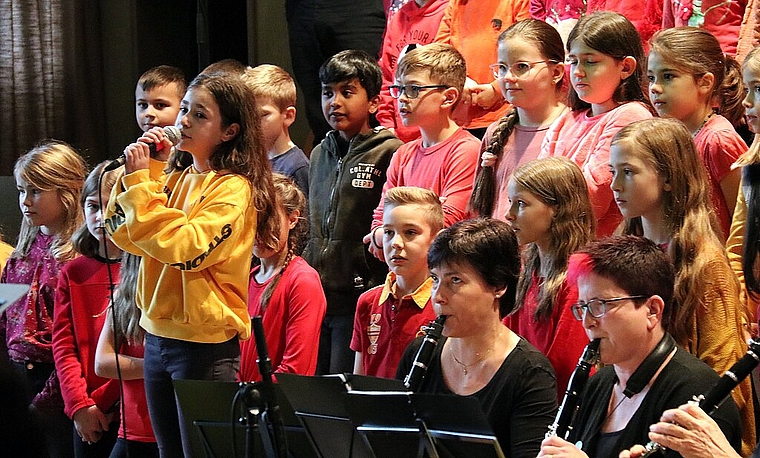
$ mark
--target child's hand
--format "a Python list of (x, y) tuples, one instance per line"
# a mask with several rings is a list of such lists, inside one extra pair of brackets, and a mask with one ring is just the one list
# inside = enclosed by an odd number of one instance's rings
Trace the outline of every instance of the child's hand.
[(168, 138), (163, 127), (154, 127), (144, 133), (138, 140), (138, 142), (146, 143), (154, 146), (151, 150), (151, 158), (162, 161), (168, 160), (173, 144)]
[(138, 142), (129, 145), (125, 148), (124, 153), (126, 159), (125, 166), (125, 173), (128, 174), (138, 170), (147, 169), (149, 168), (150, 158), (150, 149), (147, 143)]
[(77, 432), (84, 442), (93, 443), (97, 442), (100, 438), (103, 431), (108, 431), (108, 420), (105, 415), (97, 406), (93, 406), (81, 408), (74, 413), (73, 420)]
[[(382, 239), (378, 240), (376, 234), (378, 227), (363, 237), (363, 243), (368, 245), (368, 251), (378, 259), (382, 262), (385, 262), (384, 254), (382, 246)], [(382, 233), (381, 235), (378, 237), (382, 237)]]
[(472, 89), (473, 97), (473, 103), (477, 104), (480, 107), (487, 110), (503, 100), (502, 94), (494, 88), (493, 84), (487, 83), (489, 84), (480, 84)]

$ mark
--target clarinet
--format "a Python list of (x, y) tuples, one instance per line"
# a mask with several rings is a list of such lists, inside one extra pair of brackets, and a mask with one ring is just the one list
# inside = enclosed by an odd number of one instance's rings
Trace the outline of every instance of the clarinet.
[(568, 432), (572, 430), (574, 418), (578, 410), (581, 394), (590, 374), (591, 367), (599, 361), (600, 355), (599, 349), (600, 339), (598, 338), (591, 341), (586, 347), (569, 381), (568, 386), (561, 405), (555, 418), (554, 424), (550, 425), (546, 437), (557, 436), (563, 439), (566, 439)]
[(435, 320), (430, 322), (425, 328), (426, 334), (418, 351), (409, 372), (403, 382), (407, 389), (414, 392), (418, 390), (433, 356), (434, 351), (442, 334), (444, 323), (447, 317), (446, 315), (440, 315)]
[[(698, 405), (701, 408), (711, 417), (719, 407), (730, 395), (733, 389), (747, 377), (760, 362), (760, 340), (753, 339), (749, 341), (749, 348), (746, 354), (735, 363), (723, 375), (715, 385), (710, 390), (706, 395), (694, 396), (693, 400), (688, 402)], [(645, 452), (641, 457), (648, 457), (657, 452), (666, 450), (663, 446), (651, 440), (645, 447)]]

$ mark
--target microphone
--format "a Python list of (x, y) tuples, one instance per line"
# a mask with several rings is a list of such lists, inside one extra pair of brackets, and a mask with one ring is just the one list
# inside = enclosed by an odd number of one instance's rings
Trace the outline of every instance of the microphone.
[[(172, 125), (162, 128), (167, 139), (174, 145), (178, 144), (181, 138), (181, 134), (178, 128)], [(103, 168), (103, 172), (111, 171), (125, 164), (126, 160), (126, 156), (123, 154)], [(163, 143), (148, 143), (151, 155), (154, 155), (163, 149)]]
[(257, 361), (262, 379), (260, 393), (263, 406), (271, 425), (275, 456), (278, 458), (284, 458), (288, 457), (287, 439), (283, 420), (280, 413), (280, 407), (277, 402), (274, 386), (272, 364), (268, 353), (268, 349), (261, 315), (252, 317), (252, 327), (258, 355)]
[(447, 315), (440, 315), (425, 328), (426, 334), (418, 351), (411, 368), (404, 380), (404, 385), (411, 391), (415, 392), (419, 389), (428, 367), (433, 357), (433, 352), (437, 345), (442, 334), (443, 328)]

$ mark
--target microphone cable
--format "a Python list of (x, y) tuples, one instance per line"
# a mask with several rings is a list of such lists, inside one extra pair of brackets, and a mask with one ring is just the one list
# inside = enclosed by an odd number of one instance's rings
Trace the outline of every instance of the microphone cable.
[(99, 176), (97, 185), (100, 216), (103, 227), (104, 234), (102, 242), (108, 275), (109, 285), (109, 297), (112, 321), (113, 343), (115, 355), (115, 360), (120, 399), (119, 404), (119, 416), (123, 433), (123, 438), (125, 442), (126, 457), (130, 458), (129, 448), (129, 442), (127, 439), (127, 427), (124, 400), (124, 381), (122, 376), (119, 358), (120, 346), (121, 341), (117, 327), (117, 318), (115, 308), (116, 306), (114, 293), (117, 286), (115, 283), (109, 256), (107, 238), (111, 236), (107, 233), (105, 221), (105, 206), (103, 205), (102, 186), (102, 181), (105, 174), (109, 172), (104, 169)]

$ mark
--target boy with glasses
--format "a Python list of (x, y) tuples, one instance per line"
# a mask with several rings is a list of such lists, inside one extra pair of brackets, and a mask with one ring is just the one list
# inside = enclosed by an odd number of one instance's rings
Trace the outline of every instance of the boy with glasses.
[[(390, 95), (397, 100), (397, 110), (405, 126), (419, 126), (421, 137), (401, 146), (391, 159), (383, 192), (397, 186), (415, 186), (432, 190), (440, 197), (447, 226), (467, 218), (467, 206), (472, 190), (480, 149), (479, 140), (454, 122), (452, 114), (460, 99), (466, 77), (466, 67), (462, 55), (450, 45), (434, 43), (409, 51), (399, 62), (396, 73), (396, 84), (389, 86)], [(383, 198), (375, 210), (370, 233), (364, 237), (364, 242), (369, 244), (369, 251), (383, 261), (382, 234), (377, 231), (383, 224)]]

